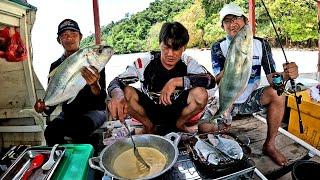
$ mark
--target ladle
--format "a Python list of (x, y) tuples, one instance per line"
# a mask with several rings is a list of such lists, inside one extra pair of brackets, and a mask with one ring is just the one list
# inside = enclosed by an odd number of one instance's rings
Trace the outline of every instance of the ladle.
[(144, 160), (140, 154), (133, 139), (131, 132), (129, 129), (127, 124), (125, 120), (124, 123), (124, 124), (126, 128), (128, 131), (130, 137), (133, 144), (134, 154), (139, 162), (141, 162), (146, 168), (147, 166), (148, 171), (150, 168), (150, 167)]
[(44, 155), (42, 154), (39, 154), (35, 155), (35, 156), (31, 162), (31, 164), (24, 174), (23, 173), (22, 180), (28, 180), (29, 176), (32, 174), (33, 170), (38, 168), (43, 164), (44, 160)]

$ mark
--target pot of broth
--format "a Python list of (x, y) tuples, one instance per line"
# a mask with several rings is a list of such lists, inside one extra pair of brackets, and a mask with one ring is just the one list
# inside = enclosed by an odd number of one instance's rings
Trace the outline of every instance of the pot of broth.
[(175, 163), (178, 157), (178, 150), (177, 146), (180, 140), (180, 135), (176, 133), (169, 133), (163, 137), (161, 136), (149, 134), (139, 135), (134, 135), (133, 138), (140, 154), (150, 167), (150, 169), (147, 168), (140, 163), (135, 156), (133, 150), (133, 146), (132, 142), (130, 138), (121, 139), (106, 147), (102, 151), (98, 157), (94, 157), (89, 160), (89, 166), (94, 169), (102, 171), (105, 174), (114, 178), (119, 179), (151, 179), (157, 177), (161, 175), (171, 168)]

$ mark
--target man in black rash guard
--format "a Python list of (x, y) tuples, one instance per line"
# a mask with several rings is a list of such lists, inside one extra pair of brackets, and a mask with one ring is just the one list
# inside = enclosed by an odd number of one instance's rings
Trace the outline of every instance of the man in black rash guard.
[[(101, 126), (106, 120), (106, 105), (105, 101), (106, 97), (105, 85), (105, 68), (99, 73), (94, 67), (90, 67), (92, 71), (85, 67), (82, 67), (81, 73), (87, 83), (84, 88), (80, 91), (76, 97), (71, 103), (63, 102), (62, 107), (62, 112), (53, 121), (49, 122), (44, 133), (47, 145), (51, 146), (55, 144), (63, 144), (67, 143), (64, 138), (66, 137), (71, 137), (74, 143), (90, 143), (90, 137), (93, 131)], [(51, 64), (50, 71), (52, 71), (71, 55), (78, 50), (82, 36), (80, 29), (77, 23), (70, 19), (65, 19), (59, 24), (58, 28), (57, 39), (58, 43), (62, 45), (64, 49), (64, 53), (58, 60)], [(34, 106), (35, 110), (40, 113), (43, 112), (49, 115), (53, 112), (56, 106), (46, 106), (43, 100), (39, 99)]]
[[(167, 22), (162, 25), (159, 37), (159, 42), (160, 52), (152, 52), (143, 57), (139, 57), (132, 66), (128, 66), (126, 70), (111, 81), (107, 89), (111, 98), (108, 104), (108, 108), (113, 118), (123, 121), (127, 115), (134, 118), (142, 123), (144, 127), (142, 133), (154, 133), (162, 135), (174, 131), (180, 131), (192, 133), (197, 131), (197, 126), (188, 126), (188, 120), (203, 110), (207, 103), (208, 98), (207, 89), (215, 87), (215, 79), (208, 71), (193, 58), (183, 53), (189, 40), (189, 35), (187, 30), (183, 25), (178, 22)], [(140, 81), (141, 85), (140, 90), (128, 85)]]

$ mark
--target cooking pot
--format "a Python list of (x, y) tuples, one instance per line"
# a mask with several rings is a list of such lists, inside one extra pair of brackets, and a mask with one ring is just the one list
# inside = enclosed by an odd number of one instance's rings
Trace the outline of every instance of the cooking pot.
[[(161, 152), (166, 158), (166, 163), (164, 168), (161, 172), (149, 175), (142, 178), (143, 179), (151, 179), (159, 176), (171, 168), (175, 163), (178, 157), (178, 150), (177, 146), (180, 140), (180, 135), (172, 132), (164, 136), (164, 137), (156, 135), (149, 134), (139, 135), (132, 135), (137, 147), (147, 147), (154, 148)], [(118, 156), (129, 149), (133, 148), (132, 142), (130, 138), (125, 138), (119, 140), (108, 146), (104, 148), (98, 157), (94, 157), (89, 159), (89, 166), (94, 169), (102, 171), (106, 175), (110, 176), (117, 179), (125, 179), (124, 177), (120, 177), (113, 168), (114, 162)], [(95, 165), (99, 163), (99, 166)]]
[(320, 164), (317, 162), (309, 160), (298, 160), (294, 165), (291, 173), (292, 177), (293, 180), (303, 180), (314, 179), (314, 177), (318, 177), (319, 175), (320, 168)]

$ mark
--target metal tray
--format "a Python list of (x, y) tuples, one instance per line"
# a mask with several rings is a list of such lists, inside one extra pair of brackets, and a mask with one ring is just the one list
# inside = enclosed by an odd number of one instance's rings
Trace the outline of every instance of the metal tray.
[[(0, 178), (2, 180), (20, 180), (25, 172), (29, 167), (34, 156), (38, 154), (42, 154), (45, 156), (44, 163), (49, 159), (50, 154), (52, 147), (32, 147), (26, 149), (7, 170)], [(37, 169), (36, 168), (30, 176), (29, 175), (29, 180), (41, 180), (50, 179), (50, 178), (54, 172), (60, 161), (64, 155), (66, 148), (61, 146), (60, 146), (55, 150), (55, 154), (54, 158), (55, 162), (51, 169), (46, 171), (41, 169), (41, 167)]]

